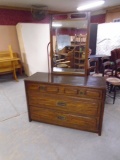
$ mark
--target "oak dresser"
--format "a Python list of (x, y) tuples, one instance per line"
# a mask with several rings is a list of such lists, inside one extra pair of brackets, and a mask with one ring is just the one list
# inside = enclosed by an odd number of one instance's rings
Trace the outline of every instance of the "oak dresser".
[(93, 77), (91, 76), (85, 77), (65, 75), (55, 75), (48, 73), (40, 73), (38, 72), (33, 75), (25, 79), (25, 86), (27, 102), (28, 109), (29, 121), (33, 120), (62, 126), (67, 127), (98, 133), (101, 136), (103, 118), (105, 98), (106, 92), (106, 86), (105, 79), (102, 77)]

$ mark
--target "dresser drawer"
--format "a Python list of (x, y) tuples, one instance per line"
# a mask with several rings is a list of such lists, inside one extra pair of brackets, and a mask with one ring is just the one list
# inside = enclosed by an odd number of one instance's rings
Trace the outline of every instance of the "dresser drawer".
[(30, 117), (31, 115), (31, 120), (34, 120), (43, 122), (47, 123), (60, 125), (68, 127), (72, 127), (73, 128), (87, 130), (97, 132), (98, 130), (98, 120), (97, 118), (93, 118), (78, 116), (71, 114), (67, 114), (64, 112), (59, 111), (58, 113), (58, 111), (56, 112), (57, 111), (42, 108), (32, 107), (31, 105), (30, 110), (31, 114)]
[(102, 91), (100, 90), (95, 89), (83, 88), (79, 88), (78, 91), (78, 96), (83, 97), (90, 98), (92, 98), (97, 99), (95, 98), (100, 99), (102, 98)]
[(89, 98), (93, 98), (102, 99), (102, 91), (97, 89), (93, 89), (82, 87), (64, 87), (64, 95), (71, 95), (81, 97), (85, 98), (83, 97)]
[(28, 100), (29, 104), (29, 105), (33, 105), (39, 107), (43, 107), (47, 108), (52, 109), (63, 111), (65, 111), (76, 114), (91, 116), (98, 116), (100, 112), (101, 105), (101, 101), (97, 100), (86, 99), (76, 98), (62, 97), (64, 96), (56, 95), (56, 96), (44, 94), (35, 94), (31, 96), (30, 95)]
[(59, 87), (54, 85), (54, 86), (49, 85), (45, 84), (35, 83), (27, 83), (28, 92), (29, 91), (33, 91), (37, 93), (37, 92), (40, 93), (45, 93), (48, 92), (46, 93), (51, 93), (55, 94), (59, 92)]
[(72, 86), (67, 87), (60, 85), (62, 86), (57, 85), (53, 85), (38, 83), (29, 83), (27, 84), (28, 92), (44, 93), (57, 94), (59, 94), (65, 96), (72, 96), (77, 97), (75, 96), (79, 97), (97, 99), (102, 99), (102, 90), (97, 89), (93, 89), (82, 87), (70, 87)]

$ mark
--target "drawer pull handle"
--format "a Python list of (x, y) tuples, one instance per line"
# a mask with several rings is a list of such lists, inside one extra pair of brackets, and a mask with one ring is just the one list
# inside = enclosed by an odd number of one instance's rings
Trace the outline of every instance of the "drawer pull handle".
[(78, 93), (81, 95), (85, 95), (85, 93), (81, 91)]
[(46, 87), (45, 86), (41, 86), (40, 85), (39, 90), (45, 91), (46, 89)]
[(64, 116), (58, 116), (57, 118), (60, 120), (65, 120), (67, 118)]
[(57, 102), (57, 106), (61, 107), (65, 107), (66, 105), (66, 103), (64, 102)]

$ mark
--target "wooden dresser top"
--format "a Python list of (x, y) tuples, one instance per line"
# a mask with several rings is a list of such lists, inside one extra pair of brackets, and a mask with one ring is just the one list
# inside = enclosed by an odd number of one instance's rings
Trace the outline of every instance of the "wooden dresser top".
[(106, 87), (106, 82), (104, 77), (97, 77), (89, 76), (85, 77), (72, 75), (57, 75), (49, 73), (46, 73), (38, 72), (29, 77), (24, 80), (26, 81), (35, 82), (39, 82), (52, 84), (65, 85), (80, 86), (94, 88), (101, 88), (105, 89)]

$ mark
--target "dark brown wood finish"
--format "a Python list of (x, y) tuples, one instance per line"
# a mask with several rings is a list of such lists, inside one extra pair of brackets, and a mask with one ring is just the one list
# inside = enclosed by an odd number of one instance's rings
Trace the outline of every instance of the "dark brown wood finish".
[(89, 131), (97, 133), (101, 135), (103, 117), (104, 107), (105, 96), (106, 90), (106, 86), (105, 81), (103, 77), (94, 77), (90, 76), (86, 77), (82, 77), (69, 75), (55, 75), (48, 73), (40, 73), (38, 72), (26, 79), (25, 80), (25, 87), (27, 100), (29, 119), (29, 121), (33, 120), (52, 124), (68, 127), (74, 128), (82, 130)]

